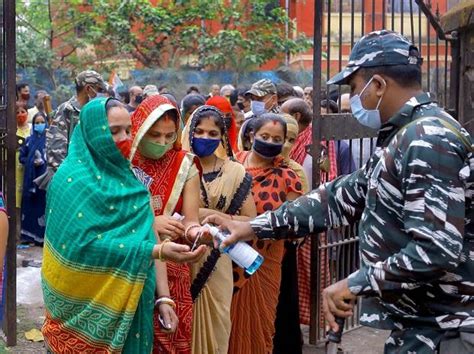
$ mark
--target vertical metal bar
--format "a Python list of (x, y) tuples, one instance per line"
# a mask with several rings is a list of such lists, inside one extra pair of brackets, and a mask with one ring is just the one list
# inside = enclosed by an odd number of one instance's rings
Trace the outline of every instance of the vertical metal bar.
[(355, 23), (355, 7), (355, 0), (351, 0), (351, 37), (350, 41), (351, 45), (351, 49), (352, 49), (354, 45), (354, 41)]
[(17, 342), (16, 332), (17, 328), (16, 315), (16, 246), (17, 232), (16, 203), (15, 164), (16, 156), (16, 119), (15, 108), (16, 54), (15, 49), (16, 45), (15, 0), (4, 0), (3, 19), (5, 40), (6, 46), (1, 50), (5, 50), (6, 62), (7, 113), (7, 187), (6, 193), (7, 201), (7, 207), (9, 215), (9, 231), (6, 255), (6, 287), (5, 291), (6, 299), (6, 326), (4, 327), (8, 346), (15, 346)]
[(361, 35), (362, 37), (365, 33), (365, 0), (361, 0), (362, 5), (361, 8)]
[[(431, 85), (430, 74), (431, 74), (430, 70), (431, 62), (430, 64), (431, 59), (430, 52), (431, 52), (430, 47), (431, 43), (430, 38), (430, 23), (431, 22), (427, 21), (427, 38), (426, 42), (427, 50), (427, 89), (426, 89), (429, 93), (431, 90)], [(428, 5), (431, 9), (430, 3), (429, 1)]]
[[(435, 44), (436, 56), (435, 54), (436, 65), (435, 80), (436, 88), (437, 98), (441, 104), (441, 100), (440, 94), (441, 92), (439, 82), (439, 39), (438, 35), (436, 35), (435, 40)], [(439, 8), (437, 5), (436, 16), (439, 21)]]
[(410, 3), (410, 16), (411, 34), (411, 39), (414, 46), (415, 44), (414, 27), (414, 23), (413, 6), (413, 0), (410, 0), (409, 5)]
[(400, 32), (403, 36), (404, 32), (404, 0), (400, 0)]
[(388, 0), (383, 0), (382, 3), (382, 28), (385, 29), (386, 27), (386, 1)]
[(444, 105), (445, 109), (451, 108), (453, 107), (449, 107), (448, 92), (448, 41), (445, 40), (444, 43), (445, 47), (444, 58), (444, 100), (445, 98)]
[(393, 32), (395, 29), (395, 17), (394, 0), (392, 0), (391, 3), (391, 17), (392, 15), (391, 24), (391, 28)]
[[(340, 0), (339, 17), (339, 52), (338, 59), (339, 63), (338, 67), (338, 71), (339, 73), (342, 69), (342, 53), (343, 49), (342, 40), (342, 34), (346, 32), (344, 31), (343, 30), (343, 0)], [(341, 94), (341, 85), (337, 85), (338, 95), (339, 98)], [(326, 103), (327, 111), (329, 114), (329, 91), (328, 93), (328, 99)], [(339, 110), (340, 108), (340, 102), (339, 104)], [(329, 75), (328, 78), (329, 80)]]
[(375, 0), (372, 0), (372, 12), (371, 16), (372, 24), (372, 31), (375, 31), (375, 19), (376, 21), (375, 17), (376, 13), (375, 12)]
[(419, 46), (418, 48), (421, 56), (423, 54), (422, 43), (422, 25), (421, 14), (421, 10), (419, 6), (418, 7), (418, 34)]
[[(323, 22), (324, 0), (315, 0), (314, 5), (314, 27), (313, 50), (313, 107), (319, 107), (321, 99), (321, 82), (322, 72), (321, 67)], [(310, 306), (310, 343), (315, 344), (317, 339), (319, 323), (318, 322), (318, 314), (320, 287), (318, 267), (319, 263), (319, 243), (315, 237), (311, 245), (311, 272), (310, 281), (311, 285)], [(320, 184), (320, 173), (318, 161), (320, 154), (321, 126), (320, 122), (321, 114), (319, 109), (313, 109), (313, 124), (312, 128), (313, 138), (313, 143), (311, 149), (312, 155), (312, 159), (313, 189)]]

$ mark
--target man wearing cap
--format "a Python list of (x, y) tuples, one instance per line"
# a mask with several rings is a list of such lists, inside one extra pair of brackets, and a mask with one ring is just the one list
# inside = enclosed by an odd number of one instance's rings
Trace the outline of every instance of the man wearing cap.
[(107, 85), (102, 76), (94, 70), (87, 70), (78, 74), (75, 79), (76, 95), (58, 107), (54, 115), (51, 125), (46, 132), (46, 144), (47, 166), (46, 172), (34, 181), (41, 189), (46, 189), (51, 179), (59, 166), (66, 157), (69, 143), (73, 131), (79, 120), (79, 116), (81, 108), (92, 99), (99, 96), (104, 95), (107, 90)]
[(245, 95), (251, 97), (251, 110), (245, 116), (246, 119), (255, 116), (257, 117), (265, 113), (271, 112), (274, 113), (280, 113), (280, 108), (278, 104), (277, 91), (275, 84), (271, 80), (267, 79), (261, 79), (253, 84), (250, 90), (245, 93)]
[(361, 123), (378, 130), (377, 148), (364, 168), (326, 184), (291, 203), (286, 203), (277, 210), (263, 214), (250, 222), (225, 221), (213, 216), (206, 221), (224, 225), (232, 233), (221, 246), (225, 247), (236, 240), (293, 238), (311, 233), (315, 235), (327, 228), (359, 223), (360, 253), (360, 269), (347, 278), (332, 285), (323, 291), (323, 304), (325, 316), (333, 330), (338, 329), (334, 316), (347, 317), (353, 314), (353, 302), (358, 296), (362, 296), (361, 324), (392, 331), (385, 345), (385, 353), (434, 353), (437, 349), (442, 353), (473, 353), (474, 313), (474, 211), (473, 205), (474, 175), (468, 165), (474, 166), (471, 137), (458, 123), (439, 107), (421, 87), (421, 60), (417, 48), (399, 33), (383, 30), (367, 34), (353, 47), (347, 67), (327, 83), (332, 84), (348, 84), (351, 88), (351, 106), (353, 115)]

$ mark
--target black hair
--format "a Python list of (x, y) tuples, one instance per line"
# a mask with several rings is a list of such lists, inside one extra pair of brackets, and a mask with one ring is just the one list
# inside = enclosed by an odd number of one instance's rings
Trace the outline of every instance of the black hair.
[(158, 87), (158, 90), (159, 92), (163, 90), (163, 89), (167, 89), (167, 86), (166, 85), (162, 85)]
[(189, 94), (193, 92), (200, 93), (200, 92), (197, 86), (190, 86), (187, 91), (187, 94)]
[(385, 66), (381, 66), (361, 68), (358, 70), (362, 76), (366, 81), (370, 80), (373, 75), (377, 74), (389, 77), (402, 87), (407, 88), (417, 87), (422, 85), (422, 71), (421, 67), (422, 59), (417, 48), (412, 46), (409, 51), (409, 56), (417, 58), (419, 64), (409, 64)]
[(231, 106), (235, 106), (235, 105), (237, 102), (239, 94), (239, 90), (238, 89), (234, 89), (231, 93), (229, 99)]
[(190, 111), (193, 106), (200, 106), (204, 105), (206, 100), (203, 95), (192, 93), (187, 95), (183, 98), (183, 99), (181, 104), (183, 113), (182, 111), (183, 116), (188, 112)]
[(246, 99), (247, 99), (246, 95), (245, 95), (248, 90), (249, 92), (250, 88), (251, 87), (242, 87), (244, 88), (239, 88), (238, 91), (238, 96), (241, 96), (245, 98)]
[(36, 123), (35, 124), (35, 119), (39, 116), (43, 117), (45, 121), (46, 125), (48, 122), (48, 118), (46, 114), (40, 111), (38, 111), (32, 118), (32, 125), (33, 127)]
[(200, 124), (203, 119), (207, 118), (211, 118), (219, 129), (223, 137), (226, 133), (224, 121), (224, 115), (220, 110), (215, 107), (211, 106), (202, 106), (198, 108), (194, 111), (195, 127), (196, 127)]
[(169, 93), (162, 93), (164, 94), (160, 94), (160, 95), (165, 97), (169, 99), (173, 104), (177, 106), (178, 104), (177, 105), (177, 100), (175, 96), (173, 94)]
[(177, 128), (179, 128), (179, 123), (180, 125), (179, 119), (179, 115), (176, 107), (173, 107), (173, 109), (170, 109), (164, 112), (162, 116), (166, 116), (172, 120), (176, 125)]
[(323, 108), (328, 108), (329, 106), (329, 110), (333, 113), (338, 113), (339, 110), (338, 107), (337, 103), (331, 99), (323, 99), (322, 101), (321, 99), (320, 107)]
[(265, 125), (270, 122), (273, 122), (281, 124), (283, 128), (284, 133), (284, 137), (282, 138), (286, 139), (287, 131), (287, 126), (286, 122), (280, 115), (273, 113), (265, 113), (256, 118), (251, 127), (252, 131), (253, 131), (254, 135)]
[(30, 87), (29, 86), (27, 83), (20, 83), (16, 85), (16, 91), (18, 95), (22, 89), (26, 87)]
[(276, 85), (277, 92), (277, 96), (279, 101), (284, 98), (297, 97), (296, 91), (295, 90), (292, 85), (289, 84), (285, 82), (283, 82)]
[(105, 107), (107, 116), (108, 115), (111, 109), (114, 108), (121, 108), (125, 109), (125, 106), (120, 101), (115, 98), (110, 98), (106, 101), (106, 105)]
[(296, 98), (285, 104), (289, 104), (288, 109), (288, 113), (294, 117), (295, 113), (300, 113), (301, 116), (298, 122), (304, 125), (307, 125), (311, 123), (313, 119), (313, 113), (310, 106), (303, 99), (297, 98)]
[(127, 104), (129, 104), (130, 100), (130, 96), (128, 91), (122, 91), (118, 93), (121, 98), (122, 98), (124, 103)]

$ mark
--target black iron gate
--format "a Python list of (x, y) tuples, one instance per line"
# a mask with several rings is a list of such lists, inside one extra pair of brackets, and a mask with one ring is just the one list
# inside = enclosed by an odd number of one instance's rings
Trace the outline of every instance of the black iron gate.
[[(347, 62), (350, 51), (356, 41), (367, 32), (384, 28), (400, 32), (408, 37), (419, 49), (424, 59), (423, 70), (423, 89), (435, 95), (439, 104), (456, 117), (456, 92), (452, 90), (457, 86), (456, 76), (450, 77), (450, 72), (456, 73), (455, 63), (451, 63), (450, 50), (455, 47), (455, 39), (447, 37), (440, 28), (438, 20), (439, 12), (437, 8), (433, 9), (431, 1), (415, 0), (315, 0), (314, 15), (313, 110), (313, 188), (319, 185), (321, 176), (318, 163), (322, 141), (326, 144), (332, 141), (340, 145), (342, 140), (348, 143), (351, 154), (357, 150), (355, 158), (360, 169), (374, 149), (376, 132), (362, 126), (349, 114), (322, 114), (319, 109), (323, 95), (338, 97), (349, 90), (343, 87), (327, 87), (326, 81), (342, 69)], [(328, 230), (325, 237), (314, 238), (311, 247), (311, 310), (310, 343), (315, 344), (322, 341), (325, 336), (325, 327), (321, 311), (321, 291), (330, 284), (345, 278), (358, 268), (358, 246), (357, 225), (352, 225), (335, 230)], [(358, 309), (356, 309), (354, 317), (346, 322), (346, 330), (358, 327)], [(448, 1), (439, 0), (437, 4), (447, 5)]]
[(5, 301), (3, 325), (3, 329), (6, 336), (8, 346), (16, 346), (16, 238), (16, 226), (17, 220), (16, 216), (15, 165), (17, 140), (16, 135), (15, 102), (16, 88), (16, 77), (15, 38), (16, 34), (15, 27), (15, 0), (2, 0), (0, 8), (0, 18), (2, 22), (0, 28), (0, 44), (1, 48), (0, 55), (0, 152), (1, 186), (5, 199), (9, 218), (9, 231), (6, 255), (6, 265), (4, 273), (6, 280), (4, 289), (5, 295)]

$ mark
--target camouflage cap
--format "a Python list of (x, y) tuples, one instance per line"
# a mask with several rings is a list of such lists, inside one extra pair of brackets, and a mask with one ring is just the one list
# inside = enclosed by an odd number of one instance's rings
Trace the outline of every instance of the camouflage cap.
[(95, 71), (91, 70), (85, 70), (78, 74), (75, 79), (76, 85), (80, 87), (83, 87), (87, 84), (96, 85), (102, 89), (104, 91), (108, 90), (108, 86), (101, 75)]
[(407, 38), (396, 32), (385, 30), (381, 30), (368, 33), (364, 36), (356, 43), (351, 52), (348, 64), (344, 69), (329, 80), (326, 85), (336, 84), (341, 85), (346, 84), (350, 76), (362, 67), (390, 66), (391, 65), (421, 65), (423, 59), (419, 56), (415, 56), (409, 52), (413, 49), (418, 50)]
[(270, 80), (268, 79), (262, 79), (252, 84), (252, 85), (250, 90), (245, 93), (245, 95), (247, 95), (251, 94), (258, 97), (262, 97), (268, 94), (276, 94), (277, 92), (275, 84)]

